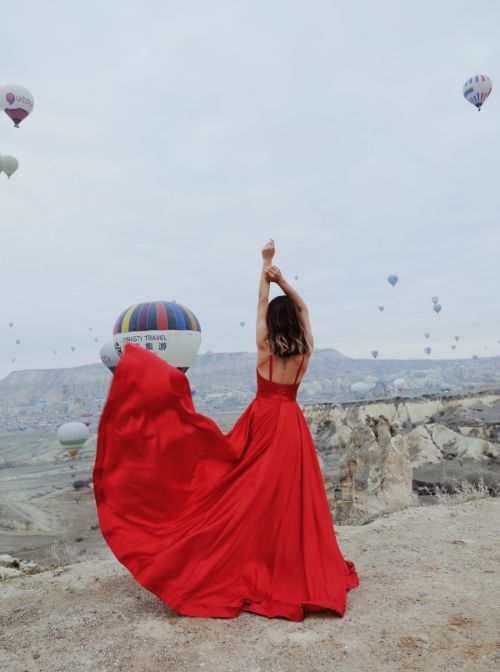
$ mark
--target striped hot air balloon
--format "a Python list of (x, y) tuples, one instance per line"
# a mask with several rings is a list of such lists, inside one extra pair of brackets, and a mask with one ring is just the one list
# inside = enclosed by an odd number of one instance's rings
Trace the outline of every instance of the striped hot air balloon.
[(492, 89), (492, 81), (488, 76), (480, 74), (482, 75), (475, 75), (469, 78), (465, 83), (463, 87), (463, 96), (480, 111), (483, 104), (490, 94)]
[(113, 331), (115, 347), (121, 354), (126, 343), (135, 343), (156, 354), (162, 359), (182, 371), (186, 372), (197, 354), (201, 343), (201, 328), (198, 320), (192, 311), (176, 302), (158, 301), (134, 304), (121, 313), (116, 322)]

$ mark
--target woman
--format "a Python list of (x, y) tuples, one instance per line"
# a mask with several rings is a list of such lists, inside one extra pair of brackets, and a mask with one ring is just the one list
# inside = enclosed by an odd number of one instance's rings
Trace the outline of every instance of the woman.
[[(263, 263), (260, 281), (257, 321), (257, 394), (230, 432), (224, 435), (212, 420), (194, 410), (188, 379), (184, 374), (141, 347), (129, 344), (117, 367), (100, 422), (93, 482), (101, 530), (113, 553), (143, 587), (155, 594), (177, 613), (188, 616), (233, 618), (243, 611), (302, 622), (308, 612), (325, 611), (344, 616), (347, 591), (360, 583), (353, 563), (344, 559), (337, 544), (319, 464), (309, 429), (295, 397), (312, 352), (313, 342), (306, 305), (272, 264), (275, 247), (272, 240), (262, 249)], [(268, 303), (270, 281), (277, 282), (285, 294)]]

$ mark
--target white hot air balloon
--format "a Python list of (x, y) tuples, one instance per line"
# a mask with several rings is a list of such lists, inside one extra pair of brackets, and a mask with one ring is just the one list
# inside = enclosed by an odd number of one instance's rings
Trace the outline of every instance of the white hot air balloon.
[(58, 441), (63, 447), (67, 448), (70, 455), (75, 458), (79, 449), (83, 446), (89, 435), (89, 430), (87, 426), (81, 422), (68, 422), (59, 427), (57, 434)]
[(120, 357), (115, 347), (114, 343), (108, 342), (101, 347), (100, 354), (101, 359), (104, 365), (112, 372), (113, 372), (119, 361)]
[(480, 111), (483, 104), (490, 94), (492, 89), (492, 81), (488, 76), (480, 74), (482, 75), (474, 75), (467, 80), (463, 86), (463, 96)]
[(405, 390), (407, 386), (406, 382), (404, 379), (398, 378), (393, 381), (393, 385), (395, 390), (397, 394), (402, 394)]
[(369, 390), (369, 385), (364, 382), (360, 381), (352, 384), (350, 388), (351, 392), (357, 397), (355, 398), (361, 398), (365, 397)]
[(17, 170), (19, 166), (19, 162), (15, 157), (8, 155), (2, 155), (0, 158), (0, 167), (5, 173), (9, 179)]
[(17, 85), (9, 84), (0, 88), (0, 107), (12, 120), (17, 129), (20, 123), (31, 113), (34, 107), (34, 99), (32, 95), (26, 88)]

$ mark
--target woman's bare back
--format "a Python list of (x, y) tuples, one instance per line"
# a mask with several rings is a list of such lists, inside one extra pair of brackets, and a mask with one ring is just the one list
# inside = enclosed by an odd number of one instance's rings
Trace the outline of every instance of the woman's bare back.
[[(283, 357), (276, 355), (272, 355), (272, 381), (281, 384), (293, 384), (295, 380), (297, 373), (300, 370), (296, 383), (300, 383), (304, 375), (307, 370), (310, 357), (310, 353), (305, 353), (302, 366), (301, 367), (302, 358), (301, 354), (288, 357)], [(257, 364), (257, 369), (260, 375), (267, 380), (271, 380), (270, 369), (270, 353), (265, 356), (258, 353)]]

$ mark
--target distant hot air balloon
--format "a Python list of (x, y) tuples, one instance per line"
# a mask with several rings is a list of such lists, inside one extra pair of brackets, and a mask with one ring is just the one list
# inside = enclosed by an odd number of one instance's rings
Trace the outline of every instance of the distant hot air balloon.
[(82, 423), (88, 427), (91, 424), (93, 416), (93, 413), (89, 412), (84, 412), (80, 414), (80, 419)]
[(478, 355), (476, 354), (475, 353), (472, 357), (473, 360), (477, 360), (478, 359)]
[(393, 286), (398, 282), (398, 275), (389, 275), (387, 279), (389, 283)]
[(430, 332), (425, 332), (424, 335), (427, 340), (430, 336)]
[(350, 388), (351, 392), (358, 398), (365, 397), (369, 390), (369, 385), (363, 381), (359, 381), (352, 384)]
[(431, 298), (433, 304), (437, 304), (439, 302), (439, 298), (437, 296), (433, 296), (432, 299)]
[(20, 345), (21, 342), (20, 339), (16, 339), (16, 341), (15, 341), (17, 345)]
[(377, 350), (372, 350), (371, 353), (372, 357), (375, 359), (378, 357), (379, 351)]
[(431, 347), (426, 347), (425, 349), (424, 347), (424, 351), (427, 356), (430, 355), (432, 351)]
[(94, 338), (94, 342), (98, 343), (97, 342), (100, 340), (98, 338)]
[(244, 327), (246, 323), (243, 321), (241, 321), (240, 324), (241, 327)]
[(5, 173), (9, 179), (17, 170), (19, 166), (19, 162), (15, 157), (8, 155), (0, 155), (0, 167)]
[(455, 337), (454, 335), (454, 340), (458, 342), (460, 338), (460, 336), (456, 335)]
[(13, 322), (9, 322), (9, 326), (11, 329), (14, 325), (14, 323)]
[(13, 358), (11, 360), (13, 364), (16, 360), (16, 358)]
[(71, 346), (70, 350), (71, 348), (71, 351), (75, 351), (75, 346)]
[(480, 111), (483, 104), (490, 94), (492, 89), (492, 81), (488, 76), (480, 74), (482, 75), (474, 75), (467, 80), (463, 86), (463, 96)]
[(385, 311), (384, 310), (384, 306), (383, 305), (379, 305), (381, 306), (378, 306), (378, 310), (381, 312)]
[(91, 327), (89, 327), (89, 331), (92, 331), (93, 328)]
[(457, 346), (455, 345), (457, 344), (452, 344), (451, 347), (454, 351), (455, 350)]
[(197, 354), (201, 343), (201, 328), (198, 320), (192, 311), (178, 303), (162, 301), (155, 301), (136, 304), (126, 309), (118, 318), (113, 329), (114, 343), (120, 353), (127, 343), (134, 343), (143, 347), (161, 358), (181, 371), (186, 372)]
[(56, 355), (57, 354), (57, 350), (53, 350), (53, 354)]
[(441, 304), (438, 303), (433, 305), (433, 309), (438, 315), (442, 308)]
[(69, 454), (73, 457), (76, 457), (79, 449), (83, 446), (89, 435), (89, 430), (87, 426), (80, 422), (69, 422), (60, 426), (57, 432), (57, 437), (60, 444), (68, 449)]
[(34, 107), (34, 99), (32, 95), (26, 88), (17, 85), (9, 84), (0, 88), (0, 109), (3, 109), (7, 115), (11, 118), (16, 128), (18, 128), (20, 123), (31, 113)]
[(294, 279), (297, 280), (299, 279), (299, 276), (294, 276)]
[(403, 393), (406, 388), (407, 385), (405, 380), (400, 378), (393, 380), (393, 385), (397, 393), (399, 394)]
[(119, 362), (120, 358), (115, 346), (113, 342), (107, 342), (101, 347), (100, 354), (101, 359), (104, 364), (112, 373)]

